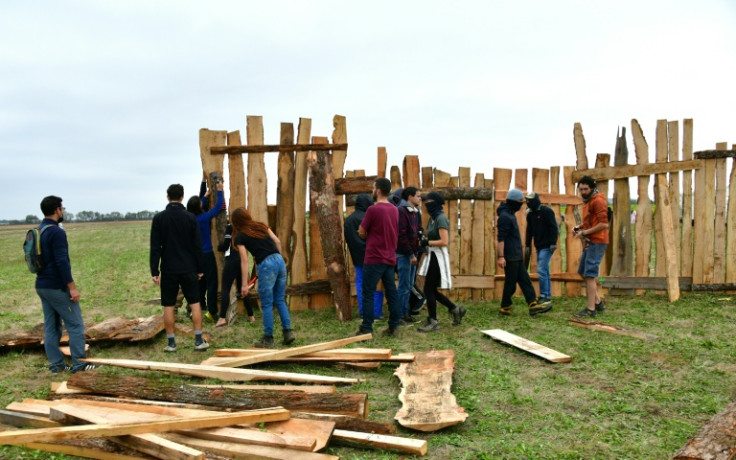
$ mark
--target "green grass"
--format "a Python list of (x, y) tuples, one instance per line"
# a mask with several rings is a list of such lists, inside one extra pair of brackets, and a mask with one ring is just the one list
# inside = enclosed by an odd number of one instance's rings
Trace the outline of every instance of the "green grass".
[[(587, 330), (569, 325), (566, 318), (584, 305), (584, 299), (555, 298), (553, 312), (531, 320), (519, 298), (510, 319), (497, 316), (498, 302), (467, 303), (468, 313), (462, 326), (452, 327), (448, 313), (440, 311), (441, 332), (423, 336), (412, 328), (403, 328), (399, 339), (376, 338), (374, 345), (403, 352), (454, 349), (456, 359), (453, 392), (470, 417), (464, 424), (427, 434), (399, 428), (399, 435), (427, 439), (431, 459), (665, 459), (670, 457), (711, 418), (736, 397), (733, 376), (736, 372), (735, 298), (724, 294), (684, 294), (680, 301), (670, 304), (663, 296), (610, 297), (602, 321), (659, 336), (660, 340), (648, 341)], [(144, 302), (160, 296), (148, 273), (148, 223), (67, 224), (74, 275), (81, 290), (83, 314), (87, 323), (115, 316), (144, 317), (161, 310)], [(28, 273), (21, 256), (22, 227), (0, 228), (0, 288), (3, 294), (0, 312), (0, 333), (32, 327), (43, 320), (40, 305), (33, 288), (34, 277)], [(258, 368), (364, 378), (366, 382), (338, 390), (365, 392), (369, 394), (370, 420), (392, 421), (399, 408), (399, 380), (393, 376), (394, 366), (384, 365), (377, 371), (360, 371), (325, 365), (262, 365)], [(64, 379), (50, 375), (42, 349), (1, 353), (0, 407), (27, 397), (45, 398), (51, 382)], [(180, 350), (175, 356), (164, 355), (165, 336), (161, 335), (151, 342), (90, 347), (90, 356), (196, 363), (212, 353), (195, 354), (189, 341), (179, 338)], [(297, 336), (296, 346), (346, 337), (357, 331), (358, 322), (339, 323), (332, 309), (291, 313)], [(500, 328), (573, 356), (571, 364), (552, 364), (483, 336), (479, 330)], [(241, 322), (222, 330), (205, 325), (218, 347), (247, 347), (262, 334), (260, 325)], [(340, 447), (326, 450), (347, 459), (403, 459), (399, 454)], [(145, 376), (184, 382), (200, 382), (186, 377), (105, 367), (100, 372)], [(69, 458), (15, 448), (0, 448), (0, 458)], [(386, 325), (378, 322), (378, 332)]]

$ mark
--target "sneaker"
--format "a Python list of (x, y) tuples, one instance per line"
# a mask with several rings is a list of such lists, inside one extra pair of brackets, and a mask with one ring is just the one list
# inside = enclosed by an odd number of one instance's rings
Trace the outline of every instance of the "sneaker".
[(274, 345), (274, 341), (273, 336), (269, 336), (263, 335), (262, 338), (254, 343), (254, 346), (258, 348), (272, 348)]
[(410, 315), (407, 315), (402, 318), (402, 319), (407, 325), (417, 323), (421, 321), (418, 317)]
[(83, 367), (76, 370), (71, 371), (73, 374), (77, 372), (84, 371), (91, 371), (99, 369), (99, 368), (103, 366), (100, 365), (88, 363), (83, 366)]
[(550, 298), (546, 297), (540, 297), (537, 299), (537, 303), (540, 305), (548, 305), (552, 303), (552, 301)]
[(529, 304), (529, 315), (534, 316), (538, 314), (546, 313), (552, 309), (551, 303), (544, 305), (540, 304), (536, 301)]
[(208, 311), (204, 313), (204, 318), (212, 322), (215, 322), (215, 320), (211, 313)]
[(210, 344), (205, 340), (201, 340), (203, 341), (197, 344), (195, 341), (195, 345), (194, 347), (195, 351), (202, 351), (207, 350), (210, 346)]
[(503, 306), (499, 308), (499, 314), (502, 315), (507, 316), (511, 316), (512, 313), (511, 306)]
[(453, 317), (453, 325), (460, 325), (462, 321), (462, 319), (468, 311), (463, 307), (459, 306), (457, 307), (451, 311), (451, 313)]
[(434, 332), (440, 329), (439, 323), (436, 319), (428, 318), (427, 321), (424, 326), (418, 327), (417, 331), (425, 333), (428, 332)]
[(602, 312), (606, 310), (605, 302), (606, 301), (602, 300), (600, 302), (595, 304), (595, 309), (598, 313)]
[(288, 345), (295, 341), (295, 335), (292, 329), (286, 329), (284, 330), (283, 331), (283, 343), (284, 345)]
[(67, 372), (71, 371), (71, 367), (68, 365), (64, 365), (63, 367), (59, 367), (52, 369), (50, 369), (53, 374), (58, 374), (63, 372)]
[(575, 313), (574, 312), (574, 316), (581, 317), (595, 317), (596, 315), (596, 310), (589, 310), (587, 307)]
[(398, 328), (391, 328), (389, 327), (382, 332), (382, 335), (386, 337), (398, 338), (399, 334), (398, 332)]
[(372, 334), (372, 331), (365, 330), (361, 328), (359, 328), (355, 334), (355, 336), (358, 336), (368, 334)]
[(165, 352), (176, 352), (177, 350), (177, 348), (175, 344), (173, 345), (167, 345), (164, 349)]

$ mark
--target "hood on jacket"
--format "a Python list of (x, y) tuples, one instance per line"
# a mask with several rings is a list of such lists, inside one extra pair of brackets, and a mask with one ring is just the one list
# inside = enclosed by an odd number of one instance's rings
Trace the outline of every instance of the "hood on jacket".
[(373, 203), (372, 196), (366, 193), (361, 193), (356, 198), (355, 205), (355, 209), (361, 211), (366, 211)]
[(515, 210), (514, 212), (506, 201), (500, 203), (496, 211), (496, 214), (500, 216), (503, 213), (507, 213), (513, 215), (515, 214)]

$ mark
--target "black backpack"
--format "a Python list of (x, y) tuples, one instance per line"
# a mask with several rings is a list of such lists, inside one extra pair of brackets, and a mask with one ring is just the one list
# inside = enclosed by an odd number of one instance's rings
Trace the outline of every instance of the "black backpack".
[(43, 270), (44, 266), (41, 251), (41, 234), (51, 225), (43, 225), (45, 226), (28, 230), (23, 245), (25, 255), (25, 259), (30, 273), (36, 274)]

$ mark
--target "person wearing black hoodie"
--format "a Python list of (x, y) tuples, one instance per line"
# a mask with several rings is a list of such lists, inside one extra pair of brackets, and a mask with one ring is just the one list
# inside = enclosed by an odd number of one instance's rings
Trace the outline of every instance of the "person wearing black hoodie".
[(523, 256), (520, 233), (515, 215), (521, 208), (524, 203), (524, 195), (519, 189), (510, 189), (505, 202), (500, 204), (497, 210), (497, 239), (498, 243), (497, 250), (497, 265), (505, 270), (504, 287), (499, 313), (506, 316), (511, 315), (512, 298), (518, 283), (529, 307), (529, 314), (532, 316), (549, 311), (552, 307), (551, 304), (545, 305), (538, 305), (535, 291), (523, 262)]
[[(359, 309), (359, 313), (362, 317), (363, 312), (362, 295), (362, 271), (366, 247), (366, 241), (358, 236), (358, 229), (362, 221), (369, 206), (373, 205), (373, 200), (369, 194), (364, 193), (356, 196), (355, 211), (346, 218), (344, 224), (344, 235), (353, 264), (355, 268), (355, 281)], [(376, 291), (374, 295), (374, 315), (376, 319), (380, 319), (382, 315), (383, 295), (383, 291)]]
[(537, 252), (537, 272), (539, 279), (540, 296), (537, 300), (540, 305), (551, 304), (551, 290), (549, 268), (550, 260), (556, 248), (559, 232), (558, 225), (554, 211), (546, 206), (542, 205), (537, 193), (533, 192), (526, 195), (527, 205), (527, 212), (526, 217), (527, 223), (526, 232), (525, 263), (530, 258), (532, 239)]

